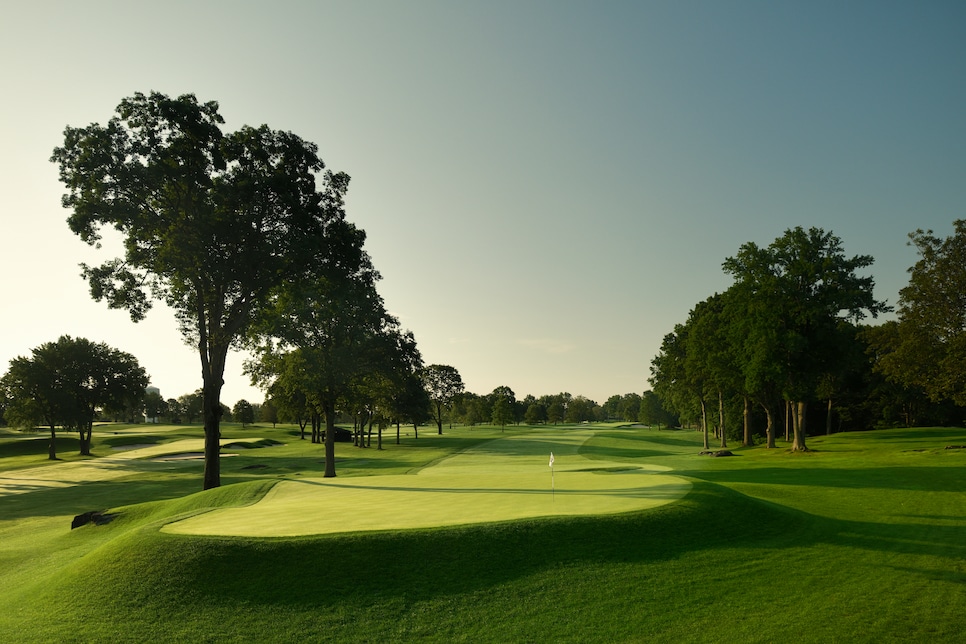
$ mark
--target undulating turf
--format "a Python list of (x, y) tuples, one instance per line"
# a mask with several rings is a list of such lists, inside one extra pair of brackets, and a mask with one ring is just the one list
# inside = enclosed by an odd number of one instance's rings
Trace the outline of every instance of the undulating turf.
[[(654, 508), (604, 516), (548, 517), (448, 527), (281, 538), (191, 536), (165, 533), (162, 526), (230, 506), (253, 508), (276, 483), (318, 475), (322, 451), (282, 430), (261, 427), (245, 431), (252, 436), (283, 439), (285, 446), (241, 450), (223, 463), (225, 487), (191, 494), (200, 479), (200, 463), (148, 461), (124, 478), (0, 496), (0, 641), (465, 641), (882, 642), (961, 641), (966, 593), (966, 451), (943, 447), (965, 443), (963, 429), (893, 430), (810, 439), (811, 453), (738, 448), (732, 458), (699, 457), (700, 437), (692, 432), (599, 428), (575, 450), (589, 468), (655, 467), (685, 478), (694, 486), (682, 499)], [(443, 436), (410, 437), (381, 451), (338, 446), (339, 482), (355, 482), (374, 474), (444, 476), (446, 467), (485, 467), (487, 440), (504, 436), (497, 429), (460, 429)], [(71, 515), (84, 510), (109, 508), (119, 512), (113, 523), (68, 530)], [(505, 435), (543, 439), (553, 431), (512, 428)], [(459, 451), (476, 464), (452, 458)], [(364, 511), (348, 505), (341, 514)], [(622, 473), (585, 475), (621, 478)]]
[[(280, 482), (257, 504), (243, 507), (220, 509), (164, 526), (163, 531), (180, 534), (273, 537), (376, 530), (396, 530), (515, 520), (543, 516), (599, 515), (645, 509), (673, 501), (687, 493), (692, 484), (682, 478), (654, 473), (661, 466), (633, 465), (615, 461), (591, 460), (577, 453), (582, 444), (594, 436), (590, 430), (561, 432), (534, 430), (528, 434), (516, 434), (466, 450), (410, 475), (385, 475), (347, 480), (314, 478)], [(555, 454), (554, 468), (549, 467), (549, 454)]]

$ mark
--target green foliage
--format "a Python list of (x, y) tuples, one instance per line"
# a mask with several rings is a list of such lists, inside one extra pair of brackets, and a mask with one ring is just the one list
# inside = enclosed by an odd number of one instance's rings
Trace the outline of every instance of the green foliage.
[(357, 266), (361, 232), (345, 221), (343, 202), (350, 177), (325, 170), (316, 146), (289, 132), (249, 126), (224, 134), (217, 102), (200, 103), (191, 93), (174, 99), (156, 92), (123, 99), (107, 126), (67, 127), (62, 145), (52, 155), (67, 191), (62, 204), (72, 211), (67, 224), (84, 242), (99, 247), (102, 228), (113, 229), (123, 236), (124, 255), (82, 269), (94, 299), (128, 311), (133, 321), (142, 320), (156, 298), (166, 302), (174, 311), (186, 341), (199, 349), (203, 381), (203, 413), (207, 435), (204, 488), (220, 485), (220, 464), (217, 447), (221, 409), (220, 394), (228, 349), (250, 337), (263, 313), (275, 304), (283, 291), (317, 281), (321, 273), (332, 279), (345, 277), (343, 266)]
[(144, 370), (132, 355), (86, 339), (63, 336), (55, 342), (49, 342), (32, 349), (30, 357), (18, 357), (12, 360), (9, 369), (0, 382), (0, 388), (8, 407), (7, 414), (15, 426), (30, 428), (42, 424), (51, 429), (50, 458), (55, 458), (55, 426), (80, 433), (80, 450), (84, 455), (90, 452), (90, 429), (98, 413), (121, 413), (133, 409), (140, 409), (148, 379)]
[(461, 376), (456, 368), (448, 365), (434, 364), (424, 367), (420, 372), (420, 376), (423, 386), (429, 397), (432, 419), (437, 423), (438, 433), (441, 434), (444, 414), (463, 393), (465, 389)]
[[(775, 430), (782, 403), (789, 400), (794, 406), (795, 449), (806, 450), (807, 404), (818, 399), (829, 403), (840, 397), (847, 381), (858, 382), (870, 367), (862, 355), (854, 324), (868, 314), (874, 317), (890, 308), (873, 297), (874, 279), (856, 274), (873, 263), (870, 256), (845, 257), (840, 238), (820, 229), (795, 227), (764, 248), (752, 242), (743, 244), (736, 255), (725, 260), (722, 268), (736, 279), (731, 288), (696, 305), (685, 324), (679, 324), (665, 339), (651, 366), (651, 383), (664, 405), (688, 423), (699, 418), (705, 428), (714, 423), (724, 448), (727, 435), (737, 435), (729, 426), (728, 407), (735, 396), (740, 396), (745, 410), (750, 410), (753, 402), (765, 409), (768, 445), (774, 445)], [(751, 444), (753, 431), (747, 424), (741, 433), (743, 444)], [(831, 410), (826, 417), (826, 431), (831, 431)], [(742, 413), (742, 425), (752, 416)]]
[(492, 409), (491, 422), (495, 425), (500, 425), (503, 429), (507, 425), (515, 422), (514, 405), (516, 400), (514, 391), (506, 386), (499, 386), (490, 395), (492, 402)]
[(243, 427), (254, 422), (255, 420), (255, 410), (251, 403), (244, 399), (240, 399), (232, 409), (232, 417), (234, 421), (242, 423)]
[(920, 258), (910, 270), (910, 283), (901, 290), (898, 311), (899, 322), (889, 328), (888, 334), (879, 335), (877, 347), (883, 355), (877, 366), (891, 381), (924, 391), (934, 401), (949, 400), (966, 407), (966, 294), (966, 220), (956, 220), (954, 224), (954, 234), (944, 239), (937, 237), (930, 231), (918, 230), (910, 234), (911, 244), (915, 246)]

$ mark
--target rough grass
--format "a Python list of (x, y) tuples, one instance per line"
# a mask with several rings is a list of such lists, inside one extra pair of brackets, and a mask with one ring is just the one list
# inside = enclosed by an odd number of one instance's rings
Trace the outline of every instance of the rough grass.
[[(966, 450), (943, 450), (946, 443), (963, 442), (961, 430), (907, 430), (841, 435), (809, 441), (815, 452), (797, 455), (786, 450), (736, 449), (736, 458), (697, 457), (700, 438), (692, 433), (605, 429), (580, 447), (582, 457), (603, 462), (667, 467), (693, 481), (693, 491), (677, 502), (646, 511), (598, 517), (562, 517), (433, 529), (274, 539), (189, 537), (160, 532), (162, 524), (216, 507), (249, 505), (275, 481), (296, 476), (286, 468), (319, 455), (308, 444), (250, 450), (225, 462), (227, 477), (242, 484), (186, 495), (198, 476), (184, 464), (165, 472), (146, 470), (123, 480), (0, 497), (0, 640), (7, 641), (447, 641), (584, 641), (806, 642), (961, 641), (961, 617), (966, 604), (966, 510), (963, 500)], [(346, 474), (412, 471), (498, 432), (474, 429), (378, 451), (339, 446)], [(112, 524), (66, 530), (72, 510), (115, 507), (132, 502)], [(271, 463), (273, 449), (286, 464), (278, 476), (252, 477), (235, 468), (251, 452)]]

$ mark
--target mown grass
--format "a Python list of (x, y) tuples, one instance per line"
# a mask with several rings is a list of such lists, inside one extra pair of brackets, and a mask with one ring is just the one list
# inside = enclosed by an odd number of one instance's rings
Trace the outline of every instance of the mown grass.
[[(647, 511), (612, 516), (544, 519), (439, 529), (275, 539), (188, 537), (158, 532), (163, 523), (212, 508), (253, 503), (272, 482), (318, 466), (319, 450), (300, 443), (250, 450), (224, 461), (226, 481), (240, 484), (188, 495), (198, 483), (196, 464), (179, 464), (180, 470), (148, 470), (121, 480), (0, 498), (0, 641), (405, 641), (584, 641), (804, 642), (961, 641), (961, 617), (966, 604), (966, 450), (943, 450), (944, 445), (964, 441), (962, 430), (896, 430), (813, 439), (809, 454), (738, 448), (731, 459), (697, 456), (700, 438), (692, 433), (610, 428), (581, 447), (585, 458), (664, 465), (694, 482), (694, 490), (679, 502)], [(409, 471), (501, 432), (475, 429), (387, 446), (383, 452), (339, 446), (340, 476)], [(113, 523), (68, 531), (70, 514), (89, 509), (127, 505)], [(271, 464), (272, 474), (242, 469), (245, 458)], [(263, 427), (249, 435), (277, 438)]]

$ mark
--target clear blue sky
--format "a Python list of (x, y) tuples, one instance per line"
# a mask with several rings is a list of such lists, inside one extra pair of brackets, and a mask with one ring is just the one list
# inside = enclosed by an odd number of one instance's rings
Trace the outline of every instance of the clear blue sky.
[[(477, 394), (508, 384), (520, 397), (568, 391), (602, 401), (612, 394), (643, 391), (660, 340), (700, 301), (730, 284), (719, 265), (746, 241), (768, 244), (790, 226), (820, 226), (841, 236), (847, 254), (872, 254), (878, 297), (894, 304), (915, 259), (906, 234), (921, 226), (945, 235), (966, 210), (966, 2), (679, 1), (651, 2), (290, 2), (38, 2), (6, 6), (0, 32), (3, 91), (0, 149), (0, 303), (0, 370), (14, 357), (64, 333), (106, 342), (137, 356), (167, 398), (201, 387), (198, 356), (182, 343), (171, 314), (159, 307), (140, 325), (90, 299), (76, 264), (104, 259), (69, 233), (55, 166), (47, 161), (65, 126), (107, 121), (122, 97), (153, 90), (219, 101), (228, 129), (265, 123), (315, 142), (328, 166), (352, 175), (347, 215), (365, 231), (387, 305), (415, 335), (426, 362), (454, 365)], [(240, 355), (229, 362), (224, 401), (263, 399), (242, 375)]]

